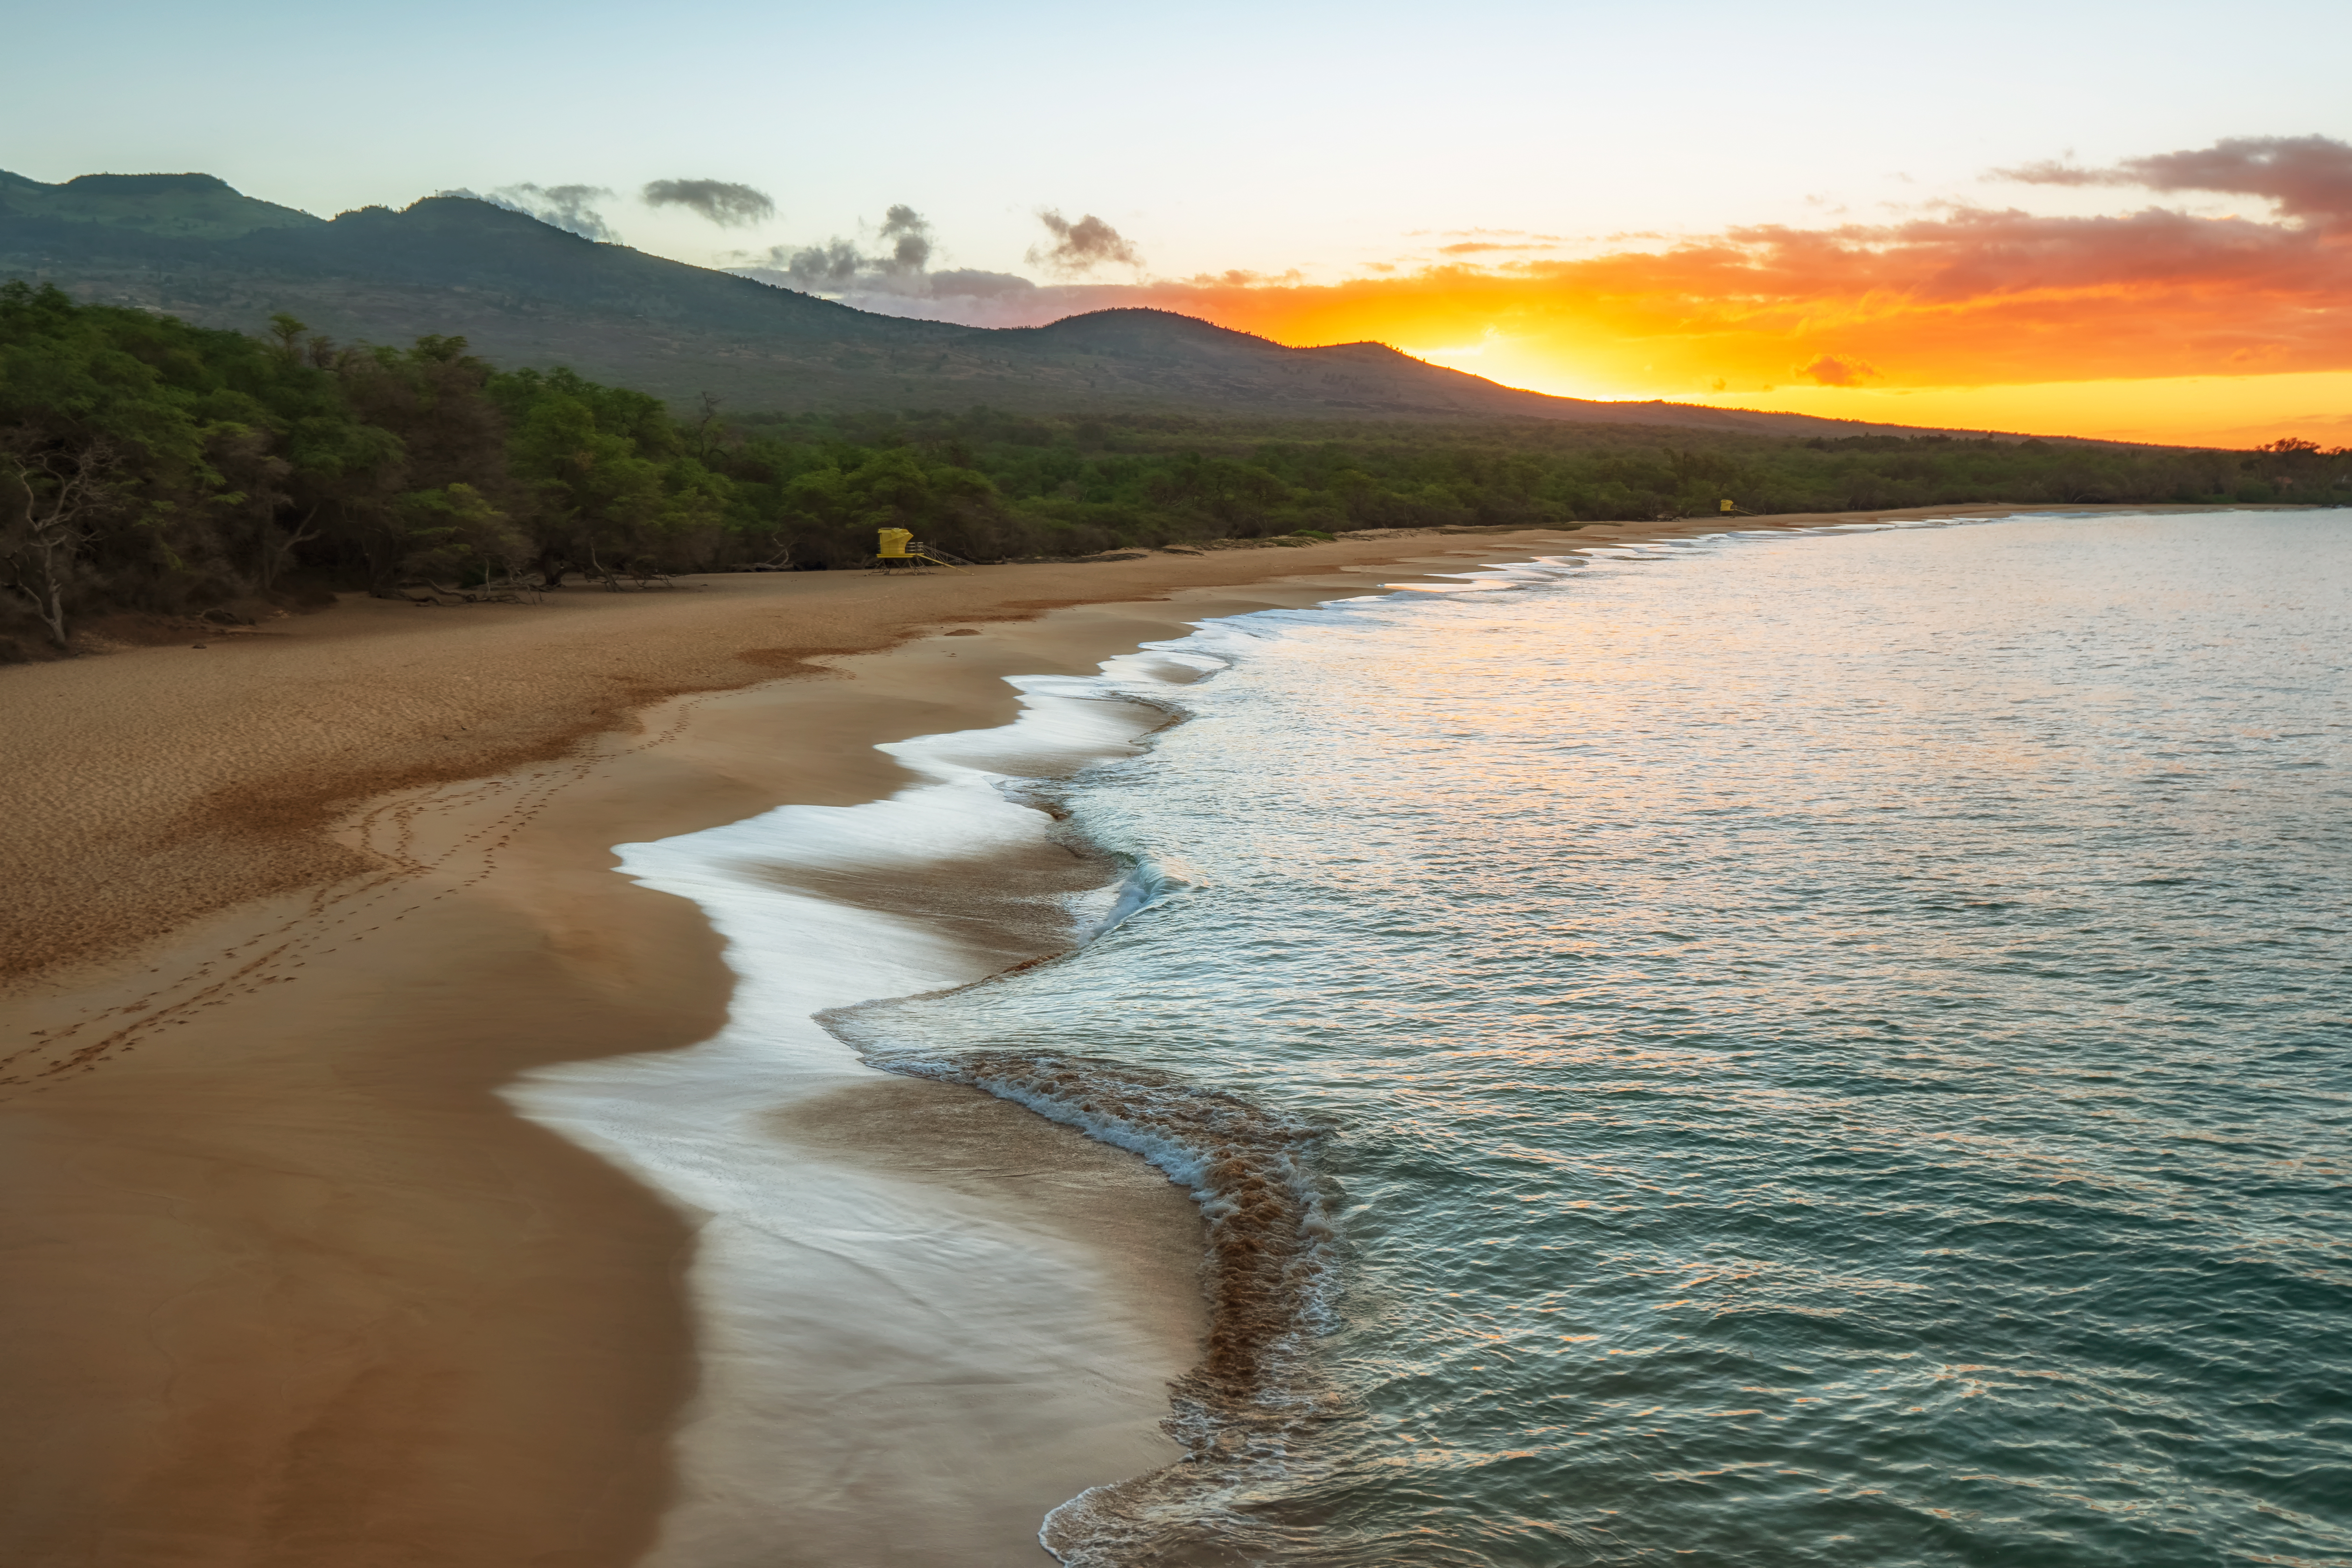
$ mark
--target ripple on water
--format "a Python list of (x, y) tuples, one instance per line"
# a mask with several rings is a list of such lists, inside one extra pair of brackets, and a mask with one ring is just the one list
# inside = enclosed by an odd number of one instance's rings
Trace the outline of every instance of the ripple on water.
[(1966, 527), (1723, 541), (1656, 556), (1512, 572), (1486, 592), (1400, 595), (1211, 624), (1184, 647), (1234, 666), (1181, 696), (1192, 716), (1142, 757), (1086, 773), (1064, 802), (1076, 825), (1133, 862), (1189, 867), (1155, 903), (1071, 958), (970, 992), (892, 1005), (877, 1025), (901, 1050), (1064, 1054), (1181, 1079), (1322, 1135), (1320, 1167), (1335, 1182), (1345, 1296), (1312, 1359), (1319, 1417), (1126, 1561), (1456, 1564), (1625, 1563), (2126, 1564), (2352, 1563), (2352, 1239), (2344, 975), (2351, 969), (2352, 534), (2329, 512), (2016, 520)]

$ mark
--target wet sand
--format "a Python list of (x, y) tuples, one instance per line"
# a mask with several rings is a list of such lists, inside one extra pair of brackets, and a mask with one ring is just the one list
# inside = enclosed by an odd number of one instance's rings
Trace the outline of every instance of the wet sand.
[[(877, 580), (860, 574), (730, 576), (678, 595), (564, 595), (547, 606), (427, 609), (362, 601), (242, 636), (1, 672), (10, 973), (0, 1044), (0, 1232), (12, 1278), (0, 1314), (0, 1561), (29, 1564), (735, 1564), (1039, 1562), (1037, 1519), (1084, 1487), (1165, 1462), (1164, 1384), (1192, 1364), (1201, 1327), (1198, 1215), (1142, 1163), (964, 1089), (840, 1069), (773, 1110), (778, 1166), (874, 1223), (866, 1255), (908, 1260), (887, 1289), (812, 1265), (785, 1325), (793, 1408), (761, 1411), (733, 1516), (704, 1468), (681, 1476), (677, 1436), (729, 1394), (690, 1297), (698, 1215), (509, 1108), (498, 1091), (533, 1068), (692, 1046), (719, 1028), (733, 983), (697, 909), (614, 875), (612, 847), (741, 819), (786, 801), (853, 805), (908, 782), (877, 742), (1009, 721), (1008, 674), (1073, 672), (1205, 616), (1316, 601), (1426, 570), (1723, 526), (1685, 523), (1407, 539)], [(1032, 1272), (983, 1281), (971, 1310), (1022, 1344), (938, 1340), (957, 1287), (922, 1260), (965, 1243)], [(735, 1526), (661, 1538), (688, 1503)], [(777, 1509), (802, 1524), (786, 1538), (741, 1534)], [(773, 1226), (813, 1260), (826, 1249), (781, 1212)], [(1003, 955), (962, 931), (979, 973)]]

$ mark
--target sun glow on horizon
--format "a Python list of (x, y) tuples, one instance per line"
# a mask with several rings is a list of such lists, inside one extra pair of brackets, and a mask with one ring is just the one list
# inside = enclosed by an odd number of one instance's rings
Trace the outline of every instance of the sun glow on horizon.
[(1657, 401), (1906, 426), (2086, 437), (2163, 445), (2249, 447), (2287, 436), (2331, 446), (2352, 445), (2352, 370), (2240, 375), (2097, 379), (1956, 385), (1773, 385), (1750, 389), (1629, 386), (1601, 382), (1570, 367), (1554, 366), (1497, 334), (1467, 350), (1397, 347), (1416, 358), (1543, 395), (1597, 401)]
[[(2047, 163), (2005, 172), (2016, 183), (2051, 188), (2063, 209), (2096, 186), (2158, 193), (2181, 202), (2098, 214), (1944, 205), (1884, 222), (1811, 228), (1764, 225), (1571, 256), (1468, 256), (1399, 262), (1329, 283), (1266, 279), (1143, 282), (1089, 302), (1167, 308), (1297, 347), (1371, 341), (1510, 386), (1595, 400), (1667, 400), (1896, 423), (2158, 442), (2251, 444), (2290, 435), (2341, 446), (2352, 433), (2352, 142), (2306, 136), (2233, 139), (2095, 170)], [(2271, 216), (2252, 218), (2200, 201), (2212, 193), (2255, 198)]]

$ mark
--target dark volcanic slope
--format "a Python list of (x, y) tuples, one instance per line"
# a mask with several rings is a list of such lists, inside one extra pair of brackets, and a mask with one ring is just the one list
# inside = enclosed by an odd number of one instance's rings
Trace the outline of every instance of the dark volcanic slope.
[(401, 342), (426, 333), (462, 334), (485, 356), (506, 366), (569, 364), (585, 374), (686, 401), (709, 391), (740, 411), (991, 406), (1036, 412), (1100, 409), (1348, 419), (1506, 418), (1647, 424), (1778, 434), (1853, 434), (1902, 427), (1654, 403), (1595, 403), (1514, 390), (1369, 342), (1297, 350), (1164, 311), (1107, 310), (1034, 329), (987, 330), (875, 315), (789, 290), (579, 237), (520, 214), (467, 198), (429, 197), (401, 212), (365, 207), (329, 222), (245, 197), (209, 175), (89, 176), (51, 186), (0, 172), (0, 276), (54, 282), (80, 299), (156, 308), (201, 324), (256, 331), (281, 310), (339, 339)]

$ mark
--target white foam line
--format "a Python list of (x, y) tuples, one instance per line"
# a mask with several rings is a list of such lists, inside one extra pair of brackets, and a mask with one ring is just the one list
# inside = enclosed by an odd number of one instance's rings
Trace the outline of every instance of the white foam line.
[[(915, 920), (847, 906), (780, 885), (776, 871), (896, 869), (1045, 842), (1051, 820), (1004, 797), (1000, 782), (1129, 753), (1152, 716), (1113, 695), (1114, 685), (1162, 685), (1154, 671), (1220, 668), (1223, 660), (1181, 649), (1108, 660), (1103, 678), (1019, 679), (1024, 710), (1013, 724), (885, 745), (924, 780), (886, 800), (845, 808), (795, 805), (700, 833), (618, 847), (624, 875), (698, 904), (720, 936), (738, 984), (721, 1032), (687, 1050), (562, 1065), (526, 1075), (503, 1091), (518, 1110), (625, 1168), (699, 1222), (688, 1288), (698, 1321), (701, 1389), (676, 1438), (680, 1493), (663, 1523), (648, 1568), (701, 1568), (768, 1559), (780, 1541), (888, 1495), (893, 1467), (910, 1462), (884, 1449), (863, 1451), (855, 1406), (865, 1384), (912, 1383), (965, 1431), (1083, 1429), (1106, 1418), (1090, 1384), (1118, 1384), (1136, 1351), (1109, 1326), (1091, 1336), (1083, 1326), (1100, 1289), (1084, 1258), (1041, 1249), (1036, 1234), (967, 1212), (943, 1216), (936, 1191), (813, 1157), (770, 1129), (785, 1107), (877, 1076), (811, 1016), (855, 1003), (971, 984), (993, 967)], [(774, 1457), (816, 1451), (803, 1424), (814, 1421), (866, 1478), (848, 1488), (830, 1466), (788, 1470)], [(981, 1497), (1019, 1483), (1010, 1449), (975, 1458), (961, 1484)], [(949, 1495), (909, 1475), (892, 1507), (955, 1509)], [(1130, 1440), (1147, 1468), (1148, 1431)], [(1104, 924), (1126, 913), (1107, 894)], [(1073, 1390), (1058, 1412), (1050, 1387)]]

